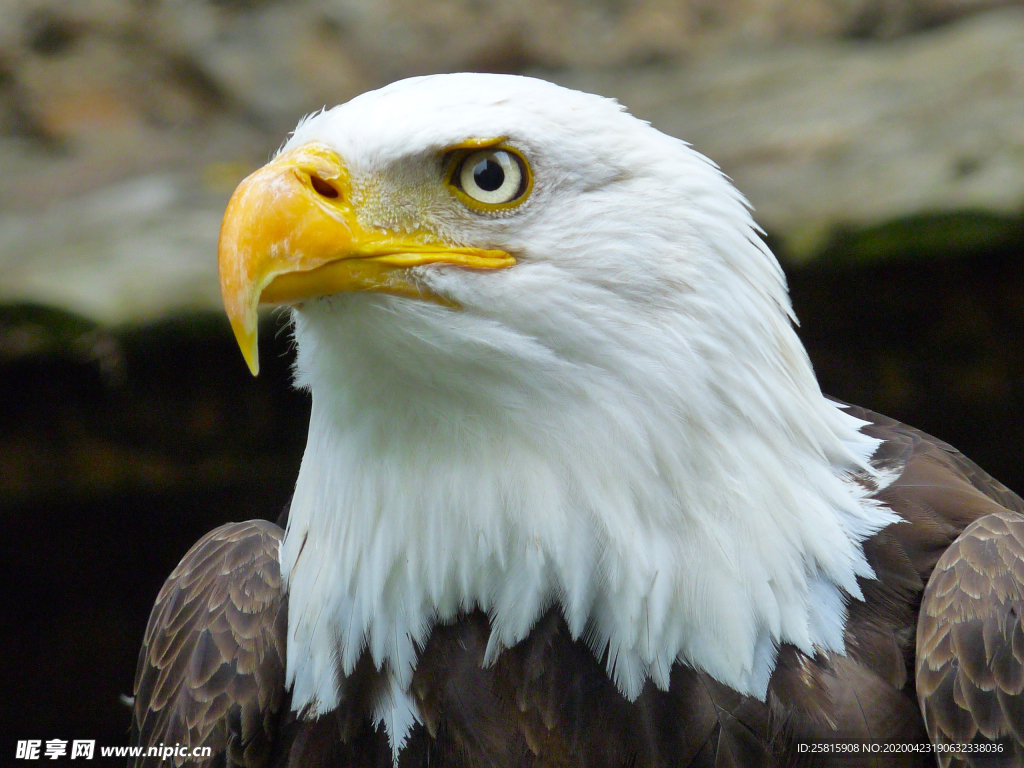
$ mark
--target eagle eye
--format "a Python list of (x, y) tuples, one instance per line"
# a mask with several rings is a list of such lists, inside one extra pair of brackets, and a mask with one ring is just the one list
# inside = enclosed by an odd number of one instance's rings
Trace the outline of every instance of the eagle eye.
[(531, 183), (529, 169), (524, 160), (516, 151), (503, 147), (492, 147), (483, 149), (463, 151), (457, 154), (449, 178), (449, 184), (469, 206), (475, 209), (487, 211), (503, 209), (517, 205), (529, 194)]

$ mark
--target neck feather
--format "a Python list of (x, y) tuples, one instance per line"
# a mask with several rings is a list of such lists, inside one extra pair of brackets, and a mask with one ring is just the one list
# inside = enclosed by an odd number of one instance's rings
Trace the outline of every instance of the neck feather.
[(799, 342), (786, 323), (777, 324), (779, 364), (740, 365), (734, 357), (705, 355), (703, 385), (686, 372), (642, 359), (634, 369), (574, 365), (571, 379), (550, 360), (549, 381), (532, 388), (517, 378), (515, 355), (492, 354), (487, 366), (409, 359), (386, 338), (391, 326), (421, 341), (444, 332), (442, 312), (375, 297), (359, 297), (359, 301), (308, 309), (296, 318), (301, 381), (313, 390), (310, 432), (280, 558), (289, 590), (288, 678), (295, 708), (326, 712), (338, 705), (337, 675), (351, 673), (364, 651), (390, 676), (393, 697), (380, 708), (397, 747), (415, 716), (415, 707), (395, 700), (409, 689), (417, 655), (434, 625), (478, 607), (493, 621), (487, 662), (525, 637), (550, 606), (558, 605), (575, 637), (585, 637), (625, 697), (635, 699), (648, 679), (666, 689), (672, 664), (685, 662), (744, 694), (764, 698), (779, 643), (787, 642), (812, 655), (816, 650), (842, 653), (847, 599), (862, 597), (856, 579), (873, 577), (860, 542), (895, 519), (852, 478), (865, 472), (877, 443), (859, 432), (860, 422), (821, 395)]

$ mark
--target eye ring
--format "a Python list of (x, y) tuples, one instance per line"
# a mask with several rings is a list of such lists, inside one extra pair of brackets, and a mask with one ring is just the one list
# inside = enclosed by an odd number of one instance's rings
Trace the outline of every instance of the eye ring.
[(474, 210), (487, 212), (504, 210), (518, 206), (527, 198), (532, 188), (532, 176), (529, 166), (519, 152), (512, 148), (502, 145), (481, 148), (465, 148), (454, 153), (447, 176), (447, 183), (461, 201)]

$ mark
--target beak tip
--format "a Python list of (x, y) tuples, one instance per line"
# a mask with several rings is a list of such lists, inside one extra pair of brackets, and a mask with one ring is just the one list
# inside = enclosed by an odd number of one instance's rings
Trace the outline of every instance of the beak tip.
[(258, 347), (256, 334), (252, 334), (244, 339), (238, 339), (241, 353), (249, 370), (253, 377), (258, 376), (260, 368)]
[(246, 356), (246, 362), (249, 369), (253, 377), (257, 377), (259, 374), (259, 364), (258, 355), (254, 355), (251, 357)]
[(231, 323), (237, 345), (249, 370), (254, 377), (258, 375), (259, 369), (258, 333), (255, 316), (248, 321), (233, 318)]

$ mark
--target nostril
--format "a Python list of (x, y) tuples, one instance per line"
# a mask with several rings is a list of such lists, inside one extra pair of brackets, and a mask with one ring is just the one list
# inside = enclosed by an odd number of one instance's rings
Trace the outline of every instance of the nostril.
[(338, 190), (330, 183), (314, 174), (310, 174), (310, 178), (312, 186), (317, 193), (323, 197), (333, 199), (339, 196)]

